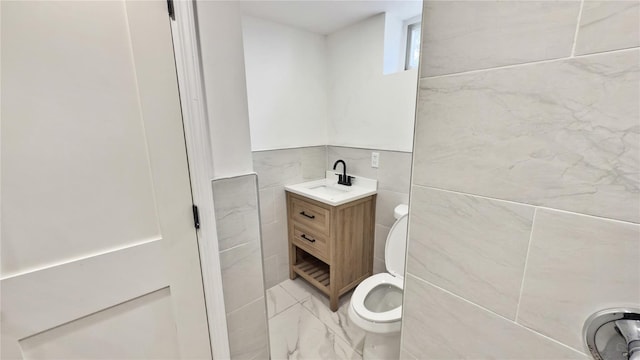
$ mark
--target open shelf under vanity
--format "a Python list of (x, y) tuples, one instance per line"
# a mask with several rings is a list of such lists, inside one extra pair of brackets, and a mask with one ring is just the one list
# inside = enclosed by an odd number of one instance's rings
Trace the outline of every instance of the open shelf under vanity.
[(329, 295), (330, 281), (330, 266), (322, 261), (305, 252), (305, 251), (299, 248), (295, 248), (297, 252), (296, 257), (296, 263), (293, 267), (293, 271), (298, 275), (302, 277), (313, 285), (327, 295)]

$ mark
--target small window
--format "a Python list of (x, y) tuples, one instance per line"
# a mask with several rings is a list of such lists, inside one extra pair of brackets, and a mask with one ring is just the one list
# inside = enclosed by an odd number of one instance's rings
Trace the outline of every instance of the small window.
[(419, 62), (420, 48), (421, 22), (417, 22), (408, 25), (407, 30), (407, 42), (406, 51), (405, 70), (413, 69), (418, 67)]

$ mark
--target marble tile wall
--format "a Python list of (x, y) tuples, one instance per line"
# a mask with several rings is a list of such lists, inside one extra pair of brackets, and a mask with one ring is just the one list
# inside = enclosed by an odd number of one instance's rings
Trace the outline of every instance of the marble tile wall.
[(261, 250), (257, 181), (255, 173), (243, 176), (213, 180), (212, 185), (222, 273), (223, 287), (231, 356), (233, 360), (248, 359), (264, 359), (269, 352), (266, 308)]
[[(408, 204), (410, 184), (412, 153), (403, 152), (334, 146), (328, 146), (327, 163), (327, 169), (331, 169), (335, 161), (339, 159), (345, 160), (348, 172), (353, 174), (378, 180), (378, 190), (376, 204), (375, 244), (374, 249), (374, 273), (385, 272), (384, 253), (386, 239), (391, 227), (395, 221), (393, 210), (398, 204)], [(371, 168), (371, 154), (374, 151), (380, 153), (379, 168)]]
[(569, 56), (571, 52), (580, 1), (493, 1), (490, 7), (481, 1), (425, 1), (423, 10), (424, 18), (422, 31), (424, 55), (421, 59), (421, 76), (434, 76), (522, 63)]
[[(260, 207), (262, 231), (263, 259), (265, 270), (265, 284), (268, 289), (288, 278), (288, 260), (285, 195), (283, 186), (325, 177), (325, 170), (331, 169), (337, 159), (344, 159), (349, 173), (378, 180), (378, 192), (376, 212), (374, 265), (374, 273), (385, 271), (384, 262), (384, 248), (387, 235), (394, 222), (393, 209), (400, 203), (408, 204), (411, 167), (411, 153), (335, 146), (319, 146), (305, 148), (283, 149), (253, 152), (254, 169), (258, 175), (260, 194)], [(371, 151), (380, 152), (379, 168), (371, 168)]]
[(577, 41), (575, 50), (577, 55), (581, 55), (635, 47), (640, 46), (640, 26), (638, 26), (640, 19), (640, 2), (632, 0), (608, 0), (604, 1), (592, 0), (586, 0), (584, 3), (581, 17), (578, 41)]
[[(589, 359), (580, 335), (584, 320), (595, 311), (614, 306), (640, 306), (640, 48), (640, 1), (552, 1), (548, 2), (452, 1), (426, 1), (424, 5), (423, 44), (414, 154), (401, 359), (437, 358), (446, 359), (510, 358), (517, 359)], [(465, 347), (458, 342), (461, 327), (475, 336), (464, 337)]]
[(412, 252), (408, 255), (408, 266), (413, 274), (437, 286), (443, 287), (498, 314), (511, 319), (515, 318), (534, 212), (534, 207), (522, 204), (493, 200), (416, 186), (412, 198), (415, 203), (410, 219), (412, 228), (410, 240)]
[(418, 113), (421, 120), (416, 126), (416, 137), (421, 140), (415, 146), (414, 183), (434, 187), (539, 205), (587, 214), (636, 222), (640, 221), (640, 208), (637, 202), (627, 200), (638, 198), (640, 173), (637, 160), (640, 149), (640, 134), (638, 124), (640, 89), (638, 85), (640, 65), (640, 52), (633, 50), (599, 54), (552, 62), (536, 63), (511, 68), (434, 78), (422, 78), (420, 86)]
[(284, 186), (321, 178), (325, 176), (326, 161), (326, 146), (309, 147), (260, 151), (253, 152), (253, 165), (258, 177), (262, 234), (263, 257), (266, 288), (270, 288), (288, 278), (288, 256), (287, 237), (286, 204)]

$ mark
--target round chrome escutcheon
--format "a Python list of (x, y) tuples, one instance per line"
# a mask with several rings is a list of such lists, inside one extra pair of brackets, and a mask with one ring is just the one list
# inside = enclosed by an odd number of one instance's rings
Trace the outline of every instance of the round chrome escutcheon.
[(583, 328), (583, 337), (589, 351), (595, 360), (631, 360), (640, 359), (640, 325), (640, 308), (613, 308), (596, 312), (587, 319)]

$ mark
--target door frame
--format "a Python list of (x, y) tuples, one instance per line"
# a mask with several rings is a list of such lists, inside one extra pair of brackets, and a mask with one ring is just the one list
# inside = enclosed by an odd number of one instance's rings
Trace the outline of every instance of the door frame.
[(194, 2), (190, 0), (184, 1), (173, 1), (175, 21), (170, 21), (171, 25), (174, 52), (183, 120), (193, 202), (199, 209), (200, 227), (197, 231), (200, 262), (212, 353), (214, 359), (230, 359), (228, 334), (218, 242), (211, 182), (214, 177), (212, 147), (210, 142), (208, 121), (205, 101), (200, 53), (195, 20)]

